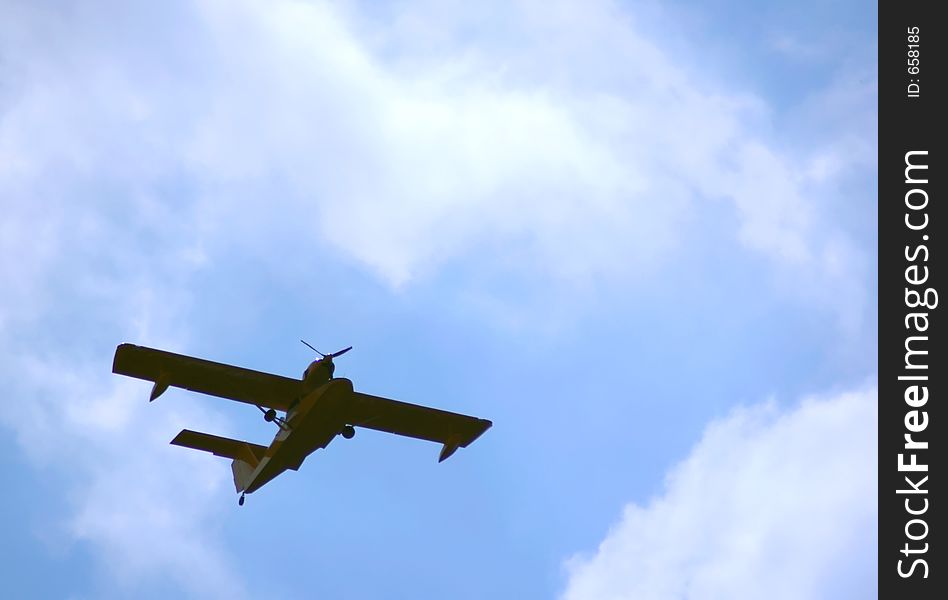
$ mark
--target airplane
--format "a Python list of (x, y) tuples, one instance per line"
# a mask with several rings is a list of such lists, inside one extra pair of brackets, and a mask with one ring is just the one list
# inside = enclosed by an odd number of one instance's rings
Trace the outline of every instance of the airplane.
[(169, 443), (232, 459), (232, 469), (239, 505), (243, 506), (246, 494), (251, 494), (286, 470), (298, 470), (307, 456), (316, 450), (326, 447), (338, 434), (349, 440), (354, 437), (356, 426), (441, 443), (440, 462), (472, 443), (493, 425), (491, 421), (357, 392), (348, 378), (333, 378), (335, 368), (334, 359), (351, 350), (351, 346), (330, 354), (323, 354), (304, 341), (300, 340), (321, 356), (310, 363), (299, 380), (127, 343), (117, 346), (113, 363), (113, 373), (154, 382), (149, 399), (154, 401), (171, 386), (254, 405), (262, 412), (265, 421), (275, 423), (279, 429), (269, 447), (185, 429)]

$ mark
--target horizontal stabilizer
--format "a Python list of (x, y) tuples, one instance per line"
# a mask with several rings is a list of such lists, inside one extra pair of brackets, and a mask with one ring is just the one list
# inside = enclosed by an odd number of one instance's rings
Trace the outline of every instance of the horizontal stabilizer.
[(255, 467), (266, 453), (267, 447), (242, 441), (184, 429), (170, 443), (174, 445), (210, 452), (217, 456), (241, 460)]

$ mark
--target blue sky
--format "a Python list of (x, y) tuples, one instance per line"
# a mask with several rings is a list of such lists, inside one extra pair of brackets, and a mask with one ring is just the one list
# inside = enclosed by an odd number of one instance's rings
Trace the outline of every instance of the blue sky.
[[(0, 306), (0, 460), (12, 486), (0, 499), (4, 527), (0, 572), (18, 597), (506, 598), (865, 598), (876, 594), (876, 8), (856, 3), (616, 2), (278, 2), (0, 3)], [(336, 370), (363, 391), (489, 418), (495, 427), (442, 465), (432, 444), (365, 431), (333, 444), (237, 506), (227, 461), (166, 444), (182, 427), (266, 443), (274, 433), (253, 408), (174, 390), (149, 405), (147, 384), (109, 373), (115, 345), (132, 342), (297, 377), (312, 358), (301, 337), (326, 352), (353, 345)]]

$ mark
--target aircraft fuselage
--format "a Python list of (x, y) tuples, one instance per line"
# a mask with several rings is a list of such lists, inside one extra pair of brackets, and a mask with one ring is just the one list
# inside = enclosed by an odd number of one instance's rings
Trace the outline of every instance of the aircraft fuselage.
[[(241, 477), (245, 493), (252, 493), (287, 469), (298, 470), (306, 457), (317, 449), (325, 448), (342, 430), (345, 424), (340, 417), (342, 404), (354, 393), (350, 379), (340, 378), (326, 381), (313, 389), (300, 398), (289, 410), (284, 423), (256, 467), (252, 471)], [(303, 380), (309, 383), (312, 375)]]

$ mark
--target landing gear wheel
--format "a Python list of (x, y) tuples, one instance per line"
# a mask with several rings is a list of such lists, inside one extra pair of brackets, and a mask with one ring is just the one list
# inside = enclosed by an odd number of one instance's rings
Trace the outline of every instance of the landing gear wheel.
[(349, 425), (345, 425), (342, 429), (341, 434), (346, 439), (352, 439), (355, 434), (355, 430), (353, 426)]
[(238, 504), (239, 506), (243, 506), (245, 501), (245, 497), (244, 494), (241, 494), (240, 498), (239, 496)]
[(276, 410), (271, 408), (264, 413), (264, 418), (266, 422), (272, 422), (275, 420), (276, 416)]

